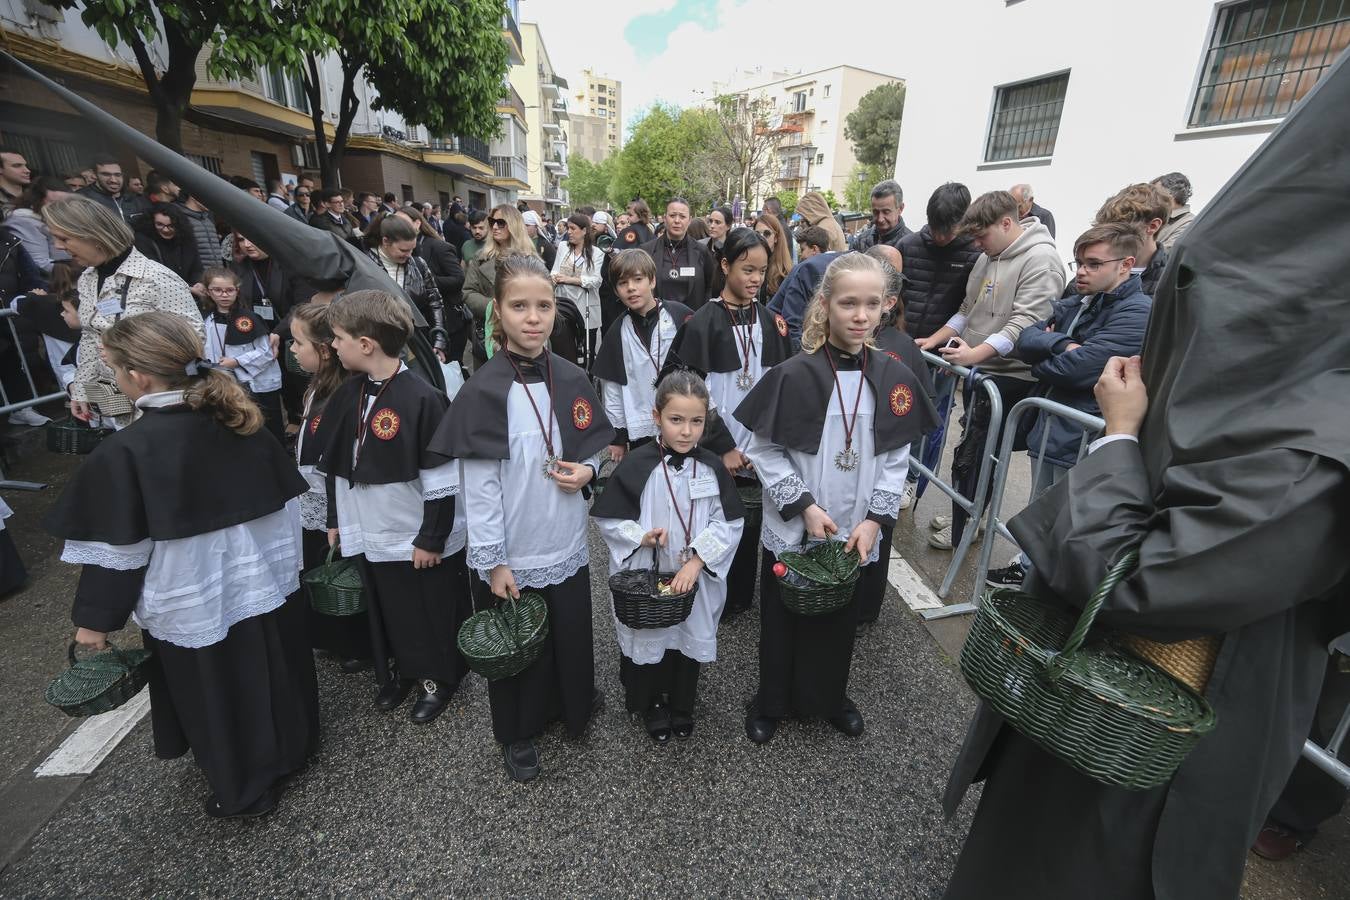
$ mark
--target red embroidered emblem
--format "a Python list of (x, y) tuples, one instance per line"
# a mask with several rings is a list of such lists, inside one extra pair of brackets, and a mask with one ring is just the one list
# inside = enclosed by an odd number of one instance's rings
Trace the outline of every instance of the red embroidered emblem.
[(234, 324), (237, 331), (244, 334), (250, 333), (254, 328), (254, 323), (248, 316), (241, 316), (235, 320)]
[(912, 390), (906, 384), (896, 384), (889, 394), (889, 402), (892, 413), (899, 418), (906, 415), (912, 410), (914, 398)]
[(576, 429), (581, 430), (586, 430), (591, 424), (593, 420), (593, 411), (589, 402), (582, 398), (577, 398), (572, 405), (573, 422)]
[(630, 243), (635, 242), (637, 238), (635, 233), (631, 231), (625, 232), (625, 242)]
[(775, 314), (775, 323), (780, 336), (787, 337), (789, 332), (788, 324), (782, 315), (778, 314)]
[(311, 434), (316, 434), (322, 417), (321, 414), (313, 417), (311, 420), (309, 428)]
[(898, 362), (903, 362), (900, 356), (895, 352), (890, 350), (885, 350), (885, 354), (894, 360)]
[(375, 413), (370, 424), (370, 429), (375, 436), (382, 440), (390, 440), (397, 435), (401, 421), (399, 415), (390, 408), (382, 408)]

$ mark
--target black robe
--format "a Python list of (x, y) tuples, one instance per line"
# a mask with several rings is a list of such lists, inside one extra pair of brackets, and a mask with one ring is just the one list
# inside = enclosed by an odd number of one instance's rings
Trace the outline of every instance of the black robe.
[[(655, 262), (657, 273), (655, 294), (662, 299), (681, 303), (694, 310), (701, 308), (716, 294), (713, 287), (717, 277), (717, 264), (708, 248), (687, 236), (682, 241), (672, 243), (664, 237), (658, 237), (642, 246)], [(693, 268), (692, 276), (678, 273)]]
[[(209, 781), (218, 813), (235, 813), (260, 800), (280, 779), (303, 766), (319, 742), (318, 703), (312, 656), (305, 634), (302, 593), (297, 591), (282, 607), (238, 621), (219, 642), (200, 648), (183, 648), (143, 633), (144, 644), (153, 651), (150, 684), (155, 753), (162, 758), (176, 758), (191, 749)], [(122, 545), (193, 537), (274, 514), (308, 487), (283, 448), (263, 432), (243, 437), (218, 424), (209, 414), (180, 406), (146, 409), (141, 419), (107, 438), (91, 454), (47, 516), (47, 530), (64, 539)], [(148, 568), (117, 570), (86, 564), (81, 573), (71, 616), (76, 625), (102, 632), (121, 630), (137, 604)], [(201, 477), (203, 473), (238, 473), (240, 477)]]
[(1140, 566), (1108, 599), (1099, 621), (1163, 641), (1220, 633), (1224, 641), (1206, 692), (1219, 720), (1164, 787), (1137, 793), (1104, 787), (1079, 775), (1011, 730), (982, 705), (954, 767), (944, 804), (950, 814), (972, 780), (990, 778), (950, 891), (951, 897), (1156, 896), (1161, 900), (1238, 897), (1247, 851), (1293, 768), (1312, 722), (1334, 630), (1331, 614), (1350, 600), (1350, 561), (1341, 550), (1350, 542), (1350, 367), (1350, 307), (1342, 288), (1350, 279), (1350, 163), (1340, 129), (1326, 127), (1350, 106), (1350, 59), (1343, 56), (1217, 196), (1175, 246), (1154, 300), (1142, 361), (1151, 402), (1137, 444), (1122, 439), (1100, 447), (1009, 525), (1034, 566), (1026, 589), (1052, 600), (1081, 605), (1119, 554), (1138, 543)]

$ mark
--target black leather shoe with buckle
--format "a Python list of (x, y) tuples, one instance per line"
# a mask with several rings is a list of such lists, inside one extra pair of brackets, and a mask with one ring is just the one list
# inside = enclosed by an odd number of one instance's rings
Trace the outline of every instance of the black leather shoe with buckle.
[(400, 679), (396, 677), (381, 687), (375, 699), (375, 706), (382, 711), (390, 711), (397, 708), (406, 698), (413, 688), (415, 681), (411, 679)]
[(420, 724), (427, 724), (435, 720), (444, 710), (454, 692), (454, 687), (445, 684), (432, 679), (426, 679), (421, 682), (422, 694), (414, 704), (410, 714), (411, 721)]
[(646, 730), (651, 739), (659, 744), (666, 744), (672, 736), (670, 709), (664, 704), (659, 702), (652, 705), (646, 712), (644, 716), (644, 722)]

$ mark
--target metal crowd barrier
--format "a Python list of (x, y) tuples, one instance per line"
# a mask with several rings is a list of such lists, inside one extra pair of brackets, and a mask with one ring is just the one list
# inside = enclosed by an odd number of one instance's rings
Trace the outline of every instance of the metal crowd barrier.
[[(2, 382), (0, 382), (0, 415), (8, 416), (11, 412), (66, 398), (65, 392), (56, 392), (40, 397), (15, 327), (15, 321), (18, 317), (18, 312), (9, 308), (0, 308), (0, 318), (6, 322), (14, 349), (29, 389), (30, 398), (25, 400), (11, 400)], [(0, 489), (31, 491), (43, 490), (47, 485), (37, 482), (8, 480), (4, 478), (3, 465), (0, 463)]]
[[(1082, 459), (1093, 436), (1105, 429), (1104, 419), (1044, 398), (1034, 397), (1021, 400), (1010, 411), (999, 450), (1000, 464), (993, 479), (988, 528), (982, 546), (976, 574), (976, 596), (982, 593), (994, 546), (1000, 534), (1015, 544), (1000, 514), (1009, 472), (1013, 464), (1013, 445), (1022, 418), (1031, 413), (1042, 412), (1083, 425), (1085, 430), (1079, 444), (1077, 459)], [(1350, 767), (1338, 758), (1350, 730), (1350, 709), (1347, 709), (1324, 747), (1306, 739), (1302, 752), (1303, 756), (1346, 787), (1350, 787)], [(1049, 464), (1045, 456), (1049, 433), (1048, 427), (1043, 433), (1033, 461), (1032, 498), (1036, 496)], [(1339, 639), (1345, 646), (1335, 648), (1350, 655), (1350, 635)], [(977, 604), (960, 604), (960, 612), (972, 612)], [(942, 611), (959, 609), (953, 605)]]
[[(930, 457), (927, 434), (923, 439), (918, 460), (913, 461), (914, 469), (965, 511), (968, 518), (961, 540), (955, 548), (946, 573), (937, 593), (940, 598), (947, 598), (978, 531), (979, 511), (983, 510), (991, 481), (991, 476), (998, 463), (995, 453), (1000, 432), (993, 425), (1002, 419), (1003, 404), (1001, 394), (992, 379), (982, 377), (972, 369), (952, 364), (932, 353), (924, 352), (923, 356), (932, 369), (969, 381), (974, 373), (974, 388), (984, 390), (989, 398), (991, 427), (985, 442), (980, 469), (972, 496), (966, 497), (951, 484), (941, 479), (935, 469), (924, 465), (923, 460)], [(975, 608), (973, 597), (971, 602), (922, 611), (925, 619), (935, 619), (970, 612)], [(942, 432), (934, 462), (935, 467), (940, 468), (950, 428), (946, 427)], [(983, 582), (982, 573), (975, 591), (976, 597)]]

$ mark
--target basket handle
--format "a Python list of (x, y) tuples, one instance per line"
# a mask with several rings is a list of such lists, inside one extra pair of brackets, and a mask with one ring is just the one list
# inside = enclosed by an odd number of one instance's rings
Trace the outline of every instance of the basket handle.
[[(108, 650), (110, 650), (126, 670), (130, 671), (133, 667), (123, 652), (110, 641), (105, 639), (105, 643)], [(68, 658), (70, 666), (73, 667), (77, 664), (77, 659), (76, 652), (79, 647), (78, 641), (71, 641), (68, 648)]]
[(1100, 610), (1117, 585), (1133, 571), (1138, 561), (1139, 552), (1137, 547), (1133, 547), (1123, 554), (1117, 562), (1113, 564), (1086, 604), (1073, 630), (1068, 637), (1062, 650), (1052, 655), (1048, 662), (1047, 675), (1051, 681), (1058, 679), (1066, 670), (1081, 647)]
[(325, 562), (325, 566), (333, 563), (334, 556), (340, 545), (340, 541), (334, 541), (329, 547)]

